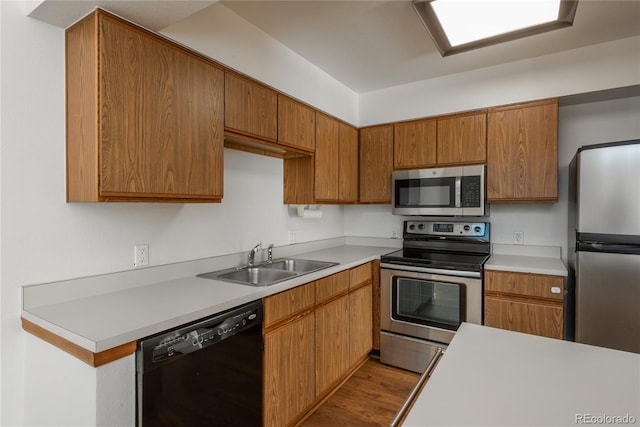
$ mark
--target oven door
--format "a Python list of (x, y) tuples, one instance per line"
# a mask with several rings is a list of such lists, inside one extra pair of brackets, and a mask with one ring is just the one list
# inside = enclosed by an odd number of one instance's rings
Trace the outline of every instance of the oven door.
[(390, 269), (385, 267), (381, 269), (381, 329), (387, 331), (422, 339), (444, 343), (449, 343), (461, 323), (466, 322), (482, 324), (482, 278), (461, 277), (423, 272), (402, 270), (398, 268)]

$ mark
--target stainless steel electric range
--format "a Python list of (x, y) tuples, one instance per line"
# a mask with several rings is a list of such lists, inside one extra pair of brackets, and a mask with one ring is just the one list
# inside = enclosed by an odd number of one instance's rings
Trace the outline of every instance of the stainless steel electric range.
[(483, 316), (483, 267), (490, 254), (489, 223), (479, 222), (436, 222), (411, 220), (404, 223), (403, 249), (381, 257), (381, 362), (416, 372), (422, 372), (439, 347), (444, 348), (451, 340), (462, 322), (482, 324)]

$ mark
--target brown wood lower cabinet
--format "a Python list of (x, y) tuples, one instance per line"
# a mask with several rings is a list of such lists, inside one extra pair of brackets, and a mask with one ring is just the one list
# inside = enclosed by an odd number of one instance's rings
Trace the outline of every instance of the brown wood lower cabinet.
[(349, 366), (349, 297), (346, 295), (316, 309), (315, 314), (315, 351), (316, 362), (315, 366), (316, 396), (321, 397), (347, 373)]
[(519, 301), (507, 298), (490, 297), (486, 295), (485, 300), (485, 324), (489, 326), (531, 334), (544, 336), (561, 339), (563, 335), (563, 310), (562, 306), (554, 303), (546, 303), (530, 301)]
[(337, 389), (367, 357), (372, 347), (372, 265), (368, 263), (268, 297), (264, 299), (264, 426), (284, 427), (297, 424), (308, 416), (312, 408)]
[(264, 334), (264, 426), (286, 426), (298, 419), (300, 415), (310, 409), (315, 401), (315, 378), (314, 374), (315, 358), (315, 341), (314, 314), (310, 313), (305, 316), (271, 332)]
[(564, 277), (556, 276), (499, 271), (485, 271), (484, 325), (509, 330), (554, 338), (562, 339), (564, 330)]
[(369, 282), (369, 284), (354, 291), (349, 294), (349, 348), (349, 355), (350, 365), (354, 365), (368, 355), (372, 348), (372, 319), (373, 315), (372, 308), (372, 286)]

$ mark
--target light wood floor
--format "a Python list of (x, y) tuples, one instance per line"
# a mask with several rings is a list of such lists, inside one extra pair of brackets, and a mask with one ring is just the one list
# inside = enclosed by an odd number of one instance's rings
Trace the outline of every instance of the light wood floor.
[(326, 402), (309, 418), (303, 423), (301, 427), (320, 427), (337, 426), (346, 427), (375, 426), (388, 426), (419, 379), (419, 375), (411, 372), (381, 364), (377, 359), (370, 359)]

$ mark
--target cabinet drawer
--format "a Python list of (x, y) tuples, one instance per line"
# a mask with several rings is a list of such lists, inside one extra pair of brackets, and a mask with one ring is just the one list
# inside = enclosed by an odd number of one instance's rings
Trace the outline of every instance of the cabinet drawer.
[(485, 296), (485, 325), (487, 326), (553, 338), (562, 339), (563, 335), (563, 310), (562, 306), (555, 303), (534, 302), (530, 301), (526, 302), (497, 297)]
[(347, 293), (349, 286), (349, 271), (347, 270), (324, 278), (317, 281), (315, 290), (316, 304), (319, 304), (332, 298), (342, 293)]
[(312, 282), (305, 285), (300, 286), (268, 297), (263, 300), (264, 310), (264, 329), (280, 321), (314, 307), (315, 301), (315, 290), (316, 282)]
[(371, 263), (367, 263), (360, 266), (350, 269), (349, 289), (355, 289), (361, 286), (363, 286), (371, 282), (372, 278), (372, 268)]
[(490, 292), (501, 293), (562, 301), (564, 294), (564, 278), (560, 276), (554, 276), (511, 272), (495, 271), (485, 271), (485, 291)]

